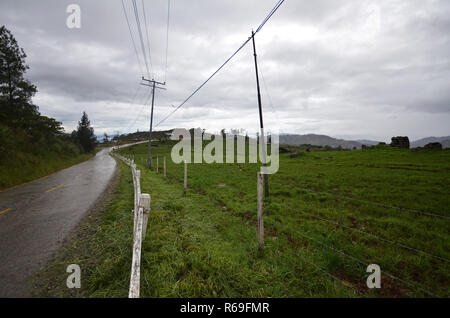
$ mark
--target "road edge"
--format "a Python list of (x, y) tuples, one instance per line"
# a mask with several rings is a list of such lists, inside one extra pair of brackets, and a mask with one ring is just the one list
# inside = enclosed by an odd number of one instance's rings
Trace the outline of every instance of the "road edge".
[(34, 297), (38, 298), (53, 297), (49, 292), (52, 290), (48, 289), (55, 280), (60, 278), (58, 273), (53, 273), (48, 270), (53, 266), (64, 262), (71, 253), (70, 249), (74, 242), (78, 242), (83, 238), (88, 238), (93, 235), (101, 224), (103, 215), (114, 199), (120, 184), (121, 172), (117, 159), (112, 156), (116, 163), (114, 172), (109, 181), (107, 186), (92, 205), (87, 212), (70, 233), (63, 240), (60, 247), (52, 254), (47, 262), (43, 266), (28, 277), (26, 285), (22, 293), (21, 297)]

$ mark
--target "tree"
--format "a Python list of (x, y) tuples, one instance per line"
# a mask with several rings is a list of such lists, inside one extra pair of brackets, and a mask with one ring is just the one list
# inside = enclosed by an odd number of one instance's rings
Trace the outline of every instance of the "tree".
[(77, 140), (85, 152), (88, 153), (94, 150), (96, 143), (96, 137), (94, 134), (94, 129), (90, 126), (90, 122), (88, 118), (88, 116), (84, 110), (82, 116), (78, 124), (77, 130), (76, 132), (76, 136)]
[(36, 87), (23, 77), (29, 67), (25, 62), (26, 55), (23, 49), (19, 47), (17, 41), (9, 30), (2, 26), (0, 29), (0, 110), (0, 120), (10, 126), (19, 123), (23, 127), (27, 129), (29, 124), (37, 116), (39, 116), (38, 107), (32, 104), (31, 99), (37, 91)]
[(109, 137), (106, 132), (104, 134), (103, 143), (108, 143), (109, 141)]

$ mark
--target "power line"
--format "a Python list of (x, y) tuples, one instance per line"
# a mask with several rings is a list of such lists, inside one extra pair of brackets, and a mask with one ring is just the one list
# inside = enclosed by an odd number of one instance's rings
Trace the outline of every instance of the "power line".
[(168, 60), (168, 56), (169, 38), (169, 32), (170, 14), (170, 0), (168, 0), (167, 17), (166, 37), (166, 43), (165, 62), (165, 69), (164, 82), (166, 82), (167, 76)]
[(132, 29), (127, 15), (125, 6), (123, 0), (121, 0), (123, 10), (128, 27), (130, 35), (134, 49), (138, 63), (140, 70), (143, 74), (142, 70), (142, 66), (137, 49), (133, 35)]
[(279, 119), (276, 111), (273, 104), (272, 100), (271, 95), (267, 86), (266, 83), (263, 71), (261, 56), (259, 54), (259, 70), (261, 74), (263, 81), (264, 87), (268, 97), (269, 101), (269, 105), (271, 106), (273, 114), (274, 114), (278, 128), (279, 130), (280, 128)]
[(202, 88), (206, 85), (206, 83), (210, 80), (228, 63), (242, 48), (250, 41), (251, 37), (250, 37), (229, 57), (206, 81), (205, 81), (190, 95), (177, 107), (168, 115), (155, 126), (155, 128), (159, 126), (161, 124), (177, 111), (180, 108), (190, 99)]
[(150, 78), (149, 66), (148, 68), (148, 62), (145, 49), (145, 46), (142, 34), (141, 26), (138, 9), (137, 7), (136, 0), (132, 0), (136, 22), (138, 30), (138, 32), (141, 44), (142, 51), (146, 67), (147, 73), (147, 74)]
[(145, 7), (144, 2), (144, 0), (141, 0), (143, 9), (143, 13), (145, 24), (146, 33), (148, 50), (150, 66), (152, 73), (152, 78), (153, 76), (153, 67), (151, 53), (150, 43), (149, 36), (148, 25), (147, 20)]
[(263, 21), (258, 27), (255, 32), (256, 33), (260, 31), (267, 22), (278, 9), (282, 4), (284, 1), (285, 0), (280, 0), (266, 17)]
[[(155, 125), (155, 129), (157, 127), (165, 121), (170, 117), (188, 101), (201, 89), (230, 61), (253, 37), (249, 37), (219, 68), (209, 77), (191, 94), (177, 107), (159, 122)], [(262, 29), (262, 28), (277, 10), (285, 0), (280, 0), (275, 6), (269, 13), (258, 27), (254, 35)]]
[[(133, 121), (130, 121), (131, 123), (128, 127), (126, 131), (126, 133), (129, 133), (132, 127), (133, 127), (140, 116), (151, 95), (152, 94), (148, 94), (148, 96), (144, 90), (144, 93), (140, 99), (144, 98), (140, 104), (142, 103), (142, 105), (138, 114)], [(132, 101), (131, 104), (134, 104), (134, 102), (139, 94), (137, 93), (139, 92), (142, 85), (138, 85), (138, 89), (136, 92), (135, 96), (134, 96)]]

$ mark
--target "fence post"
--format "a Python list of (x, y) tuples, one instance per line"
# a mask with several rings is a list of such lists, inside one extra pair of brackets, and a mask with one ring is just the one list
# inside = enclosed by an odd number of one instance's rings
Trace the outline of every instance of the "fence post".
[(147, 227), (149, 214), (150, 213), (151, 205), (151, 199), (149, 194), (141, 194), (140, 196), (139, 203), (139, 207), (144, 209), (143, 220), (143, 228), (142, 241), (144, 241), (146, 236)]
[(164, 172), (164, 177), (166, 177), (166, 159), (165, 155), (163, 160)]
[(188, 162), (184, 161), (184, 193), (186, 193), (187, 189), (187, 163)]
[[(138, 170), (134, 169), (133, 172), (135, 200), (134, 219), (134, 223), (136, 228), (138, 214), (139, 207), (140, 191), (140, 170)], [(136, 233), (136, 229), (135, 227), (133, 233), (134, 234)]]
[(133, 240), (133, 247), (132, 264), (130, 280), (129, 298), (139, 298), (140, 290), (140, 272), (141, 252), (142, 236), (143, 218), (142, 213), (143, 215), (143, 209), (139, 207), (136, 216), (136, 227), (135, 225), (136, 231)]
[(157, 156), (156, 161), (156, 173), (159, 173), (159, 156)]
[(264, 225), (263, 212), (264, 214), (263, 207), (263, 177), (262, 175), (259, 171), (257, 174), (257, 198), (258, 202), (257, 205), (258, 209), (257, 214), (257, 225), (258, 239), (259, 247), (261, 250), (264, 246)]

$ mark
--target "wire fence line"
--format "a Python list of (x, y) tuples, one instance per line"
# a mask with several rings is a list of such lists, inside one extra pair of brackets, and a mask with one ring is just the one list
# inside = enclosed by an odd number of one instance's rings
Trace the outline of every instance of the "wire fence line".
[[(304, 238), (321, 249), (314, 249), (320, 251), (323, 249), (329, 250), (341, 257), (344, 257), (362, 266), (367, 267), (369, 263), (344, 251), (311, 236), (309, 235), (314, 233), (307, 233), (305, 234), (297, 232), (291, 227), (289, 227), (279, 222), (275, 222), (278, 229), (282, 230), (282, 234), (287, 236), (298, 235)], [(354, 231), (364, 235), (366, 235), (387, 243), (404, 248), (407, 250), (417, 252), (445, 262), (450, 262), (447, 258), (432, 254), (422, 250), (393, 241), (372, 233), (353, 228), (332, 220), (310, 213), (302, 211), (297, 211), (303, 214), (314, 218), (334, 224), (342, 228)], [(391, 279), (396, 281), (405, 286), (410, 290), (422, 293), (425, 295), (439, 298), (444, 296), (437, 294), (433, 289), (415, 281), (411, 281), (381, 269), (382, 274)], [(342, 279), (318, 265), (299, 252), (299, 256), (305, 263), (309, 264), (329, 277), (339, 282), (363, 297), (367, 297), (367, 295), (353, 286), (349, 282)], [(179, 175), (171, 173), (167, 175), (178, 182)]]
[[(365, 266), (369, 265), (368, 263), (345, 252), (321, 241), (299, 232), (295, 233), (299, 235), (324, 247), (332, 251), (356, 262)], [(381, 269), (381, 273), (395, 280), (396, 280), (413, 289), (418, 290), (427, 294), (434, 297), (440, 298), (440, 296), (433, 292), (429, 290), (424, 288), (416, 283), (409, 282), (395, 275), (385, 271)], [(276, 222), (282, 226), (283, 226), (280, 222)]]
[[(326, 275), (335, 280), (340, 282), (341, 284), (347, 288), (351, 289), (355, 294), (360, 295), (363, 297), (367, 297), (367, 295), (356, 288), (352, 286), (347, 282), (333, 274), (329, 272), (320, 266), (306, 259), (307, 258), (300, 254), (299, 253), (299, 257), (306, 263), (312, 266)], [(167, 172), (167, 176), (172, 179), (176, 180), (182, 184), (183, 182), (182, 180), (178, 180), (177, 175)], [(145, 160), (139, 160), (143, 158), (139, 158), (135, 159), (139, 162), (140, 161), (144, 164)], [(287, 227), (280, 223), (278, 224), (285, 229), (289, 229)]]
[(341, 279), (335, 275), (332, 274), (316, 264), (312, 262), (307, 260), (306, 257), (302, 256), (300, 252), (299, 256), (305, 263), (309, 264), (318, 270), (330, 277), (339, 282), (344, 286), (353, 290), (354, 293), (362, 296), (366, 298), (369, 297), (364, 293), (362, 292), (358, 289), (350, 285), (342, 279)]
[(359, 202), (373, 205), (398, 210), (402, 212), (413, 213), (426, 216), (440, 218), (450, 220), (450, 216), (447, 216), (439, 214), (430, 213), (418, 210), (402, 207), (390, 205), (383, 203), (376, 202), (367, 200), (363, 200), (350, 197), (348, 197), (327, 192), (319, 191), (308, 188), (302, 187), (301, 187), (297, 189), (299, 189), (318, 194), (321, 194), (347, 200)]
[(363, 231), (359, 229), (350, 227), (342, 224), (333, 220), (328, 219), (309, 213), (302, 211), (296, 210), (296, 212), (324, 221), (334, 224), (342, 228), (348, 229), (362, 234), (370, 236), (384, 242), (401, 247), (408, 250), (416, 253), (420, 253), (425, 255), (445, 262), (450, 263), (450, 260), (444, 257), (432, 254), (414, 247), (411, 247), (407, 245), (390, 240), (369, 232)]

